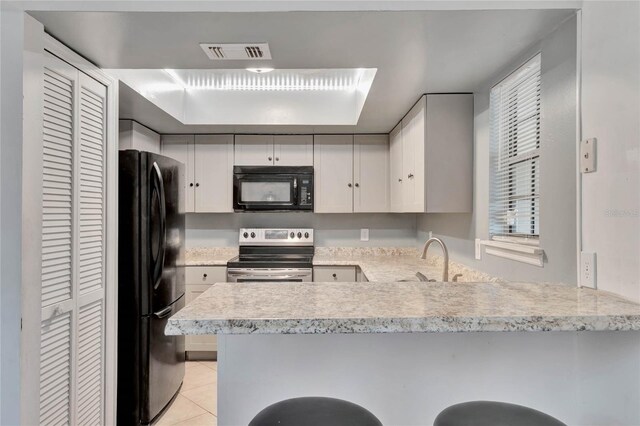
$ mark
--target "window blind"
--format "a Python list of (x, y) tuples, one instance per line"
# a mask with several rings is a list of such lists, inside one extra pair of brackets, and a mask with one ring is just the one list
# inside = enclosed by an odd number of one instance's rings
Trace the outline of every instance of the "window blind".
[(540, 193), (539, 189), (540, 163), (540, 101), (541, 69), (540, 54), (538, 54), (498, 84), (492, 88), (490, 96), (490, 144), (491, 150), (490, 231), (492, 239), (525, 239), (535, 241), (539, 235)]

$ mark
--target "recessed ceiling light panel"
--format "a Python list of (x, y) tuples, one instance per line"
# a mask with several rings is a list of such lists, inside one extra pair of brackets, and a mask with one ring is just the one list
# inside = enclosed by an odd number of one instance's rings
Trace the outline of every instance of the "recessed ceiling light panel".
[(259, 60), (270, 60), (272, 59), (268, 43), (200, 43), (200, 47), (202, 48), (210, 60), (250, 60), (254, 61)]
[(266, 73), (270, 72), (274, 70), (273, 68), (247, 68), (246, 70), (250, 72), (261, 74), (262, 73)]

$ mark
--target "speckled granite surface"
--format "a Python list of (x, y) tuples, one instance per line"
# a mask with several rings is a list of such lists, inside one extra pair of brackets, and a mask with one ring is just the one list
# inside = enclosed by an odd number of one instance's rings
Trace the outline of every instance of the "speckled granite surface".
[(166, 332), (173, 335), (216, 334), (303, 334), (358, 333), (437, 332), (519, 331), (640, 330), (640, 305), (608, 293), (553, 284), (511, 283), (384, 283), (281, 283), (277, 285), (266, 283), (217, 283), (169, 320)]
[[(417, 281), (415, 273), (420, 272), (426, 275), (429, 279), (442, 280), (442, 256), (429, 256), (426, 261), (419, 258), (421, 251), (411, 247), (316, 247), (313, 265), (321, 266), (359, 266), (369, 281), (381, 282), (402, 280)], [(229, 247), (216, 247), (210, 248), (203, 247), (186, 249), (185, 266), (211, 266), (224, 265), (238, 254), (238, 249)], [(464, 282), (479, 281), (494, 282), (500, 279), (466, 267), (456, 262), (450, 261), (449, 281), (457, 274), (462, 274), (456, 280)]]
[(201, 247), (197, 248), (192, 248), (186, 249), (185, 256), (185, 266), (215, 266), (226, 265), (229, 260), (238, 255), (238, 248), (228, 247), (215, 247), (211, 248), (205, 247)]
[[(414, 273), (421, 272), (429, 278), (438, 281), (442, 281), (443, 260), (442, 256), (430, 255), (426, 260), (420, 259), (421, 250), (414, 248), (359, 248), (316, 248), (313, 264), (317, 266), (347, 265), (360, 267), (367, 279), (374, 282), (383, 282), (405, 280), (417, 280)], [(462, 282), (500, 282), (500, 279), (472, 269), (456, 262), (449, 261), (449, 281), (453, 281), (453, 277), (460, 274), (456, 279)]]

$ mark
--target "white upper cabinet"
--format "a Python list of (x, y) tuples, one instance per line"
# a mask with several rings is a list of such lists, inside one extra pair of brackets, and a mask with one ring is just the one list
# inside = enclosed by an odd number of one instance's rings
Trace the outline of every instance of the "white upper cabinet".
[(274, 161), (273, 143), (274, 139), (273, 135), (235, 135), (235, 157), (234, 164), (241, 166), (264, 166), (273, 165)]
[(235, 159), (234, 164), (241, 166), (267, 166), (271, 165), (282, 166), (313, 166), (313, 135), (235, 135)]
[(321, 213), (384, 212), (389, 212), (389, 141), (387, 135), (318, 135), (314, 137), (314, 167), (315, 179), (314, 186), (316, 195), (314, 212)]
[(185, 212), (195, 212), (195, 182), (195, 152), (194, 135), (162, 135), (162, 155), (169, 157), (181, 162), (185, 165), (185, 186), (184, 190), (185, 196)]
[(471, 212), (473, 191), (473, 94), (429, 94), (422, 97), (390, 134), (390, 168), (391, 212), (425, 212), (429, 213), (460, 212)]
[(233, 212), (232, 202), (234, 145), (233, 140), (233, 135), (195, 135), (195, 212)]
[(314, 211), (318, 213), (348, 213), (353, 212), (353, 135), (315, 135), (314, 140), (314, 188), (315, 194)]
[(424, 172), (425, 164), (425, 127), (426, 119), (425, 115), (426, 107), (426, 98), (423, 96), (420, 100), (409, 112), (402, 120), (402, 155), (403, 179), (402, 184), (403, 204), (403, 212), (425, 212), (425, 176)]
[(275, 135), (273, 140), (274, 146), (274, 165), (281, 166), (313, 166), (313, 135)]
[(185, 186), (186, 202), (185, 212), (232, 212), (232, 194), (233, 160), (234, 152), (233, 135), (162, 135), (162, 154), (185, 164), (186, 170)]
[(389, 139), (388, 135), (354, 135), (354, 175), (353, 212), (389, 212)]
[(401, 122), (392, 130), (389, 136), (390, 149), (389, 152), (389, 169), (390, 181), (389, 185), (390, 197), (390, 212), (403, 212), (403, 161), (402, 128)]

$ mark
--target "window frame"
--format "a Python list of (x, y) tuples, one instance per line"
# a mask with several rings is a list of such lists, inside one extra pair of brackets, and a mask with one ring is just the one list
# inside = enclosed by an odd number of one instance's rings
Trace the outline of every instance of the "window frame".
[[(490, 89), (490, 145), (491, 149), (490, 176), (489, 231), (490, 240), (532, 246), (539, 246), (540, 232), (540, 203), (541, 129), (541, 53), (538, 52)], [(520, 200), (529, 204), (529, 211), (518, 212), (516, 205)], [(519, 215), (522, 219), (526, 228), (526, 218), (531, 220), (527, 232), (522, 232), (522, 225), (517, 222)], [(517, 171), (518, 165), (528, 165), (532, 168), (527, 180), (527, 172)], [(536, 92), (520, 95), (519, 88), (532, 89)], [(524, 96), (522, 106), (512, 97)], [(524, 136), (518, 135), (522, 128), (525, 128)], [(531, 186), (531, 192), (526, 191), (527, 186)], [(525, 192), (522, 191), (521, 185), (525, 186)], [(521, 109), (525, 112), (520, 118)]]

